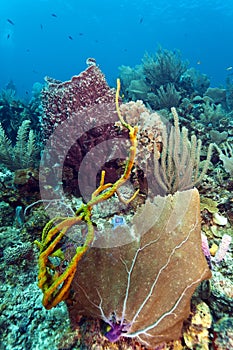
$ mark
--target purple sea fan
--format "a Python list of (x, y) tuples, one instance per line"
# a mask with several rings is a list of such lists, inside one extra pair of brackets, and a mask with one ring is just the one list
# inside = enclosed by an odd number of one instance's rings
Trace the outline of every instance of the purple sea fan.
[(117, 324), (114, 320), (113, 322), (109, 320), (106, 321), (109, 323), (111, 323), (111, 329), (107, 332), (105, 334), (106, 338), (111, 342), (115, 342), (125, 333), (127, 333), (130, 326), (130, 325), (118, 323)]
[[(111, 328), (105, 335), (111, 341), (118, 341), (120, 337), (135, 338), (149, 347), (154, 347), (163, 342), (174, 340), (179, 338), (184, 320), (189, 316), (190, 308), (190, 299), (195, 289), (201, 281), (211, 277), (211, 273), (209, 269), (201, 247), (199, 195), (197, 189), (178, 192), (173, 196), (156, 197), (153, 203), (149, 202), (135, 214), (131, 227), (125, 226), (120, 227), (124, 232), (119, 237), (119, 246), (103, 248), (95, 246), (90, 249), (80, 263), (71, 287), (74, 292), (74, 302), (68, 306), (71, 322), (74, 327), (78, 315), (84, 315), (104, 320)], [(121, 238), (130, 235), (131, 239), (126, 240), (127, 244), (122, 245)], [(111, 233), (117, 235), (117, 228)], [(106, 237), (106, 242), (112, 239), (110, 237)]]

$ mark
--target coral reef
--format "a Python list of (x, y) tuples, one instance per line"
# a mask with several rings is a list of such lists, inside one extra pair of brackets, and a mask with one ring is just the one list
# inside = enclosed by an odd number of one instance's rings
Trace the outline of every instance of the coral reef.
[(233, 133), (231, 100), (232, 90), (232, 80), (230, 76), (227, 78), (226, 89), (222, 88), (210, 87), (210, 81), (206, 75), (199, 72), (193, 68), (188, 68), (187, 62), (182, 61), (179, 53), (159, 48), (155, 56), (145, 55), (141, 65), (139, 65), (134, 68), (123, 66), (119, 67), (119, 75), (122, 81), (124, 100), (128, 101), (140, 99), (148, 106), (157, 111), (163, 116), (171, 121), (173, 116), (169, 113), (170, 107), (176, 107), (178, 113), (180, 117), (181, 124), (187, 128), (191, 134), (196, 134), (202, 141), (204, 148), (209, 146), (211, 142), (215, 142), (218, 146), (232, 138)]
[(223, 317), (222, 319), (218, 321), (214, 328), (214, 339), (213, 343), (214, 347), (215, 348), (219, 350), (231, 349), (233, 346), (233, 318)]
[(143, 72), (149, 84), (154, 90), (162, 86), (170, 83), (174, 83), (175, 85), (180, 82), (181, 77), (186, 70), (189, 62), (183, 62), (181, 59), (181, 55), (179, 51), (170, 51), (165, 49), (159, 48), (156, 53), (155, 57), (146, 54), (143, 59)]
[(22, 274), (22, 271), (19, 271), (20, 277), (17, 284), (13, 289), (11, 284), (1, 284), (1, 293), (4, 294), (4, 301), (2, 302), (0, 307), (1, 311), (0, 332), (2, 348), (6, 350), (19, 349), (56, 349), (60, 341), (60, 336), (69, 331), (69, 324), (67, 312), (65, 306), (61, 305), (57, 308), (49, 312), (44, 309), (41, 303), (41, 296), (37, 286), (33, 280), (35, 280), (34, 276), (26, 279), (31, 282), (27, 285), (25, 284), (26, 276)]
[(145, 55), (142, 61), (142, 65), (138, 66), (134, 69), (130, 69), (130, 67), (122, 66), (119, 68), (120, 72), (120, 79), (122, 80), (123, 92), (126, 98), (135, 100), (140, 99), (149, 104), (152, 108), (156, 109), (176, 107), (178, 104), (181, 97), (181, 90), (179, 87), (182, 74), (187, 70), (187, 62), (182, 62), (180, 54), (177, 50), (174, 52), (160, 48), (157, 52), (155, 56)]
[(210, 85), (210, 81), (206, 74), (201, 74), (200, 72), (193, 68), (189, 68), (191, 69), (187, 69), (181, 77), (181, 84), (184, 89), (188, 92), (188, 95), (195, 92), (198, 94), (203, 95), (209, 87)]
[(226, 104), (229, 111), (232, 111), (233, 107), (233, 80), (231, 76), (229, 75), (226, 80)]
[(186, 326), (184, 330), (184, 341), (186, 345), (189, 349), (199, 348), (205, 350), (209, 350), (209, 330), (211, 326), (212, 322), (212, 318), (209, 307), (206, 303), (195, 300), (192, 305), (192, 310), (189, 318), (187, 322), (186, 321)]
[(6, 264), (8, 265), (13, 264), (11, 265), (18, 263), (23, 260), (28, 258), (31, 255), (32, 251), (32, 245), (29, 243), (23, 244), (21, 241), (21, 243), (14, 247), (7, 247), (4, 251), (4, 259)]
[(219, 154), (219, 157), (222, 162), (223, 162), (223, 166), (225, 170), (225, 171), (229, 173), (232, 178), (233, 174), (233, 146), (228, 143), (224, 144), (223, 145), (223, 152), (216, 144), (215, 146)]
[[(136, 157), (137, 142), (136, 137), (139, 127), (130, 125), (123, 117), (118, 103), (120, 87), (119, 80), (116, 95), (116, 109), (120, 122), (119, 126), (128, 129), (130, 142), (129, 154), (124, 166), (124, 171), (120, 178), (114, 183), (105, 183), (105, 171), (102, 171), (99, 187), (92, 193), (90, 201), (76, 209), (75, 216), (66, 218), (56, 217), (49, 221), (43, 231), (41, 242), (36, 242), (40, 248), (39, 267), (39, 286), (44, 293), (43, 305), (49, 309), (68, 297), (68, 303), (71, 318), (74, 323), (78, 314), (100, 318), (112, 327), (105, 335), (112, 342), (118, 341), (121, 337), (138, 338), (140, 342), (153, 346), (178, 337), (181, 331), (182, 324), (189, 313), (189, 301), (196, 287), (202, 280), (210, 277), (209, 269), (201, 249), (200, 238), (199, 207), (199, 198), (197, 190), (178, 193), (173, 197), (158, 197), (159, 203), (147, 204), (141, 208), (142, 213), (137, 214), (132, 219), (131, 229), (124, 224), (110, 231), (105, 228), (97, 233), (92, 220), (92, 207), (112, 197), (115, 192), (122, 202), (119, 189), (130, 177)], [(199, 257), (192, 262), (197, 266), (192, 269), (193, 273), (192, 278), (189, 269), (185, 272), (183, 264), (178, 262), (179, 255), (185, 266), (188, 253), (194, 245), (193, 255)], [(68, 241), (69, 231), (74, 225), (79, 226), (81, 231), (77, 230), (75, 239), (77, 246)], [(106, 286), (109, 282), (109, 270), (112, 276), (117, 276), (118, 283), (110, 282), (112, 290), (106, 290)], [(168, 292), (163, 302), (161, 291), (164, 287), (165, 280), (168, 284), (166, 288)], [(148, 214), (146, 227), (140, 227), (140, 223)], [(155, 264), (148, 267), (148, 254)], [(127, 204), (138, 194), (139, 188), (131, 199), (123, 202)], [(162, 209), (158, 217), (154, 216), (158, 207)], [(173, 235), (173, 240), (169, 240), (165, 233)], [(92, 280), (91, 289), (86, 281)], [(68, 296), (70, 288), (73, 292), (73, 296)], [(154, 311), (148, 314), (148, 309), (153, 307)], [(185, 211), (179, 203), (185, 203)], [(85, 236), (81, 237), (82, 230), (86, 231)], [(123, 113), (131, 110), (129, 105)], [(57, 248), (58, 243), (66, 248)], [(143, 122), (139, 132), (143, 133)], [(118, 230), (120, 230), (121, 243), (120, 244)], [(151, 137), (152, 145), (157, 145)], [(115, 261), (121, 261), (120, 267)], [(157, 257), (155, 251), (161, 252)], [(150, 151), (156, 151), (153, 146)], [(174, 291), (169, 296), (169, 290)], [(91, 266), (96, 265), (95, 271)], [(157, 117), (155, 123), (160, 122)], [(90, 247), (94, 244), (98, 248)], [(174, 312), (178, 316), (173, 318)], [(103, 250), (98, 247), (108, 248)], [(134, 118), (138, 117), (133, 113)], [(76, 293), (79, 297), (75, 298)], [(151, 214), (153, 218), (151, 223)]]
[(35, 131), (38, 136), (38, 139), (40, 139), (40, 133), (41, 129), (40, 120), (41, 115), (40, 96), (38, 93), (27, 103), (17, 98), (17, 94), (16, 89), (12, 81), (6, 88), (0, 91), (0, 122), (2, 126), (5, 131), (6, 135), (14, 144), (16, 140), (18, 130), (20, 126), (24, 120), (29, 120), (31, 127)]
[(197, 94), (204, 95), (210, 84), (208, 77), (192, 68), (187, 70), (188, 65), (188, 61), (182, 61), (180, 51), (170, 51), (165, 49), (159, 48), (154, 56), (147, 54), (143, 57), (141, 65), (135, 67), (134, 69), (126, 66), (119, 67), (120, 74), (119, 75), (122, 82), (123, 90), (125, 98), (135, 100), (140, 99), (144, 101), (144, 103), (148, 104), (154, 109), (159, 109), (177, 107), (181, 99)]
[[(45, 148), (51, 158), (37, 171), (39, 156), (35, 155), (33, 167), (20, 163), (14, 169), (6, 163), (0, 165), (1, 221), (0, 235), (1, 323), (1, 346), (7, 350), (30, 349), (50, 350), (59, 349), (123, 349), (127, 350), (164, 349), (228, 349), (232, 347), (232, 286), (233, 184), (230, 168), (233, 130), (232, 115), (232, 81), (229, 75), (226, 88), (209, 88), (209, 79), (195, 70), (189, 69), (178, 53), (159, 50), (160, 60), (151, 56), (146, 63), (152, 67), (161, 62), (178, 67), (178, 77), (168, 73), (169, 80), (157, 86), (147, 80), (143, 64), (134, 68), (122, 66), (122, 99), (135, 101), (120, 103), (119, 110), (125, 122), (138, 127), (137, 151), (128, 181), (118, 188), (114, 195), (106, 199), (104, 194), (124, 173), (130, 143), (127, 129), (119, 123), (114, 101), (114, 90), (109, 87), (102, 73), (92, 60), (84, 72), (65, 83), (49, 80), (43, 91), (43, 113), (40, 104), (41, 85), (35, 84), (32, 100), (27, 104), (17, 99), (14, 86), (10, 85), (0, 94), (0, 118), (4, 140), (9, 140), (10, 158), (16, 149), (18, 129), (23, 123), (35, 131), (35, 147), (40, 149), (41, 131), (44, 144), (48, 136), (60, 128), (64, 131), (48, 141)], [(195, 161), (203, 170), (209, 142), (216, 143), (208, 170), (197, 185), (201, 196), (201, 218), (197, 190), (179, 191), (167, 189), (160, 198), (151, 189), (154, 185), (154, 154), (158, 157), (160, 166), (166, 150), (164, 122), (166, 126), (168, 146), (177, 135), (182, 141), (175, 151), (178, 157), (176, 163), (166, 161), (165, 175), (169, 169), (177, 170), (183, 164), (188, 173), (192, 172), (188, 160), (196, 149), (187, 137), (201, 139), (202, 147)], [(71, 227), (69, 219), (90, 211), (87, 205), (93, 192), (95, 197), (91, 217), (95, 237), (78, 264), (67, 299), (48, 311), (42, 305), (43, 294), (36, 284), (38, 252), (32, 241), (41, 241), (42, 229), (46, 272), (48, 286), (65, 272), (78, 248), (83, 247), (89, 231), (84, 221)], [(177, 97), (172, 104), (177, 103), (176, 109), (181, 127), (178, 135), (172, 126), (174, 115), (169, 110), (176, 93)], [(66, 283), (65, 279), (48, 299), (50, 304)], [(69, 148), (68, 133), (72, 136), (73, 145), (63, 159), (63, 145)], [(211, 281), (203, 281), (195, 291), (196, 281), (210, 275), (208, 264), (211, 269)], [(207, 264), (201, 250), (204, 246), (200, 233), (200, 224), (205, 241)], [(39, 194), (39, 175), (42, 195), (46, 192), (43, 206)], [(56, 221), (50, 221), (51, 216), (61, 216)], [(27, 132), (24, 145), (30, 140)], [(164, 110), (153, 112), (150, 107)], [(177, 287), (182, 284), (186, 293)], [(57, 176), (62, 166), (62, 177)], [(176, 193), (167, 197), (166, 192)], [(149, 333), (157, 336), (147, 338)], [(82, 210), (75, 214), (76, 207)], [(49, 220), (49, 226), (42, 228)], [(80, 178), (80, 172), (86, 175)], [(96, 198), (102, 198), (97, 204)]]

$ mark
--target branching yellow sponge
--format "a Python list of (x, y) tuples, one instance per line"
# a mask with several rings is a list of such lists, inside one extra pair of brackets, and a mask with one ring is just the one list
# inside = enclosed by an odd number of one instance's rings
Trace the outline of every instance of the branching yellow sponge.
[[(93, 206), (108, 199), (114, 195), (117, 191), (129, 178), (134, 164), (137, 147), (137, 136), (138, 126), (133, 127), (124, 120), (120, 112), (119, 105), (120, 79), (117, 80), (116, 101), (116, 109), (121, 125), (128, 129), (131, 146), (123, 175), (114, 183), (104, 183), (105, 177), (104, 170), (101, 175), (101, 179), (99, 187), (93, 193), (89, 202), (77, 209), (74, 217), (56, 217), (49, 221), (43, 229), (41, 242), (35, 241), (40, 250), (39, 261), (38, 285), (42, 290), (44, 294), (43, 300), (43, 304), (46, 309), (50, 309), (66, 298), (69, 293), (70, 286), (77, 268), (79, 261), (89, 248), (94, 238), (94, 227), (91, 219)], [(81, 223), (85, 223), (87, 227), (87, 232), (83, 245), (77, 247), (74, 255), (69, 264), (63, 272), (58, 270), (51, 261), (52, 257), (58, 256), (59, 248), (62, 239), (71, 227)], [(137, 190), (130, 200), (134, 199), (138, 192)], [(62, 253), (58, 257), (62, 258)]]

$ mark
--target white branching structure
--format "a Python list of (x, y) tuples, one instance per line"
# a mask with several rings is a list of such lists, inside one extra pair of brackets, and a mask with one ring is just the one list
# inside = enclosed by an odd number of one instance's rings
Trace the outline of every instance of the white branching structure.
[[(179, 338), (184, 320), (188, 317), (190, 310), (190, 299), (195, 289), (202, 280), (210, 277), (210, 272), (201, 248), (199, 196), (197, 189), (193, 189), (164, 197), (157, 197), (153, 203), (147, 202), (134, 217), (131, 227), (124, 226), (125, 233), (136, 238), (123, 246), (121, 231), (113, 232), (114, 236), (119, 234), (119, 246), (106, 248), (96, 247), (91, 248), (79, 265), (72, 287), (74, 291), (74, 303), (69, 308), (71, 321), (75, 322), (78, 313), (104, 320), (111, 328), (105, 335), (111, 341), (117, 341), (120, 337), (137, 338), (147, 346), (154, 347), (160, 343)], [(107, 242), (111, 237), (106, 237)]]
[(208, 169), (212, 153), (213, 144), (209, 146), (205, 162), (201, 172), (199, 173), (201, 148), (202, 144), (201, 140), (197, 139), (196, 135), (192, 135), (189, 141), (187, 128), (183, 127), (180, 132), (179, 123), (179, 118), (175, 108), (171, 108), (174, 119), (174, 126), (172, 126), (170, 132), (168, 133), (165, 126), (163, 133), (163, 147), (161, 156), (155, 147), (154, 152), (154, 175), (158, 184), (164, 193), (175, 193), (176, 191), (187, 190), (200, 183), (203, 179)]
[(232, 142), (231, 144), (227, 142), (224, 144), (223, 145), (223, 149), (220, 149), (215, 143), (214, 145), (217, 150), (218, 151), (220, 160), (223, 162), (223, 166), (226, 172), (227, 172), (231, 175), (229, 176), (233, 176), (233, 146)]

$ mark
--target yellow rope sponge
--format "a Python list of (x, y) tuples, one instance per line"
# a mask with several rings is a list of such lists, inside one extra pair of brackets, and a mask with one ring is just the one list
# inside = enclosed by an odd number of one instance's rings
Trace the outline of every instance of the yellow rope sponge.
[[(137, 147), (137, 138), (138, 126), (133, 127), (124, 120), (120, 112), (119, 105), (120, 81), (118, 78), (117, 82), (116, 99), (116, 110), (120, 121), (123, 126), (128, 129), (131, 146), (123, 175), (114, 183), (104, 183), (106, 173), (102, 171), (100, 183), (99, 187), (94, 191), (89, 202), (81, 206), (76, 212), (74, 217), (56, 217), (49, 221), (43, 229), (41, 242), (35, 241), (40, 250), (38, 263), (39, 267), (38, 280), (38, 285), (42, 290), (44, 295), (42, 303), (46, 309), (50, 309), (55, 306), (60, 302), (67, 298), (69, 291), (78, 263), (82, 257), (89, 248), (94, 238), (94, 227), (91, 218), (93, 206), (108, 199), (116, 193), (119, 187), (129, 179), (134, 164)], [(76, 252), (63, 273), (59, 273), (51, 262), (49, 257), (57, 256), (59, 249), (58, 245), (69, 229), (80, 222), (85, 222), (87, 226), (87, 232), (83, 246), (76, 247)], [(135, 198), (138, 193), (138, 189), (129, 201)]]

